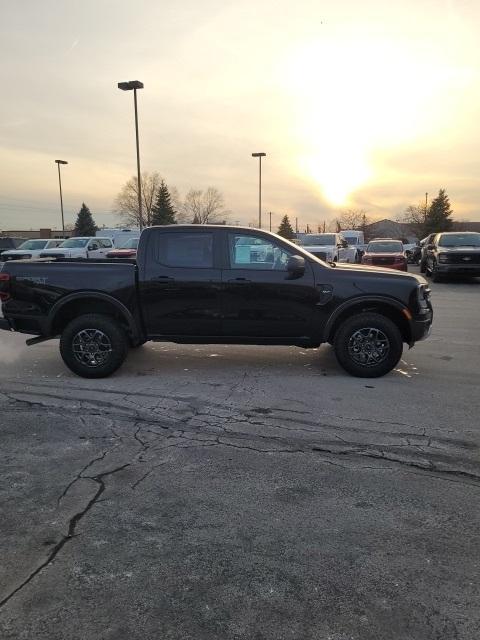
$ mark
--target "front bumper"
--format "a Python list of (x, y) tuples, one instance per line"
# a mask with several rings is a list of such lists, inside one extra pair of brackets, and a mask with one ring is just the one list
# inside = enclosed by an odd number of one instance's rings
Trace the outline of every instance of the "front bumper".
[(413, 346), (414, 343), (425, 339), (429, 336), (433, 319), (433, 311), (430, 307), (425, 314), (419, 315), (413, 317), (410, 324), (411, 326), (411, 341), (410, 346)]
[(451, 275), (461, 275), (480, 276), (480, 264), (459, 264), (437, 263), (436, 268), (438, 273), (442, 274)]

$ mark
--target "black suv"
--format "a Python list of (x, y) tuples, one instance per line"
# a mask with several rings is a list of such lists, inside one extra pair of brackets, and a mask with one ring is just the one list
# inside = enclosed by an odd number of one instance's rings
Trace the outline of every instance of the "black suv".
[(449, 275), (457, 275), (480, 276), (480, 233), (474, 232), (443, 232), (435, 235), (432, 242), (426, 244), (426, 253), (425, 268), (427, 275), (431, 277), (434, 282), (439, 280), (442, 276)]

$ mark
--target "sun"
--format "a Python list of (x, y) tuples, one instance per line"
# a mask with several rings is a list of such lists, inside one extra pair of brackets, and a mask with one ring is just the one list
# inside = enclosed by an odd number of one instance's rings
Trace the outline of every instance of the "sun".
[(384, 150), (413, 139), (428, 127), (427, 106), (442, 86), (442, 77), (428, 60), (421, 60), (404, 45), (372, 37), (360, 38), (351, 34), (338, 35), (301, 46), (289, 52), (282, 64), (282, 81), (291, 106), (290, 126), (297, 152), (297, 170), (316, 184), (326, 199), (333, 205), (347, 204), (349, 195), (379, 174), (374, 159), (379, 149)]

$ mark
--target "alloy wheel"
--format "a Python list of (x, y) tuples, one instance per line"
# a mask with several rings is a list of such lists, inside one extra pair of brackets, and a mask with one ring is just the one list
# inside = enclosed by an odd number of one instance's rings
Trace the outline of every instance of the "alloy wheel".
[(386, 360), (390, 351), (390, 342), (386, 334), (378, 328), (372, 327), (366, 327), (357, 330), (351, 335), (348, 345), (348, 351), (351, 358), (354, 362), (363, 366), (370, 367), (377, 365)]

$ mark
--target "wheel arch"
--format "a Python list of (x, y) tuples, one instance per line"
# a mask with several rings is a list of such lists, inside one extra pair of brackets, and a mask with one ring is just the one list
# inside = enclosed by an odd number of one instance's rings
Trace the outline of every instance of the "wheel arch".
[(91, 314), (97, 313), (114, 317), (124, 328), (131, 342), (135, 344), (143, 339), (137, 323), (129, 309), (121, 302), (115, 298), (107, 294), (93, 291), (86, 291), (81, 294), (75, 293), (64, 297), (53, 306), (49, 314), (47, 324), (47, 331), (51, 336), (59, 335), (70, 321), (75, 318), (86, 313)]
[(340, 326), (347, 318), (360, 313), (369, 312), (378, 313), (388, 318), (394, 322), (399, 329), (404, 342), (411, 344), (412, 340), (412, 332), (409, 319), (405, 313), (409, 314), (408, 309), (402, 304), (396, 300), (382, 297), (356, 299), (344, 303), (338, 307), (328, 320), (324, 332), (323, 341), (328, 342), (332, 342), (336, 332)]

